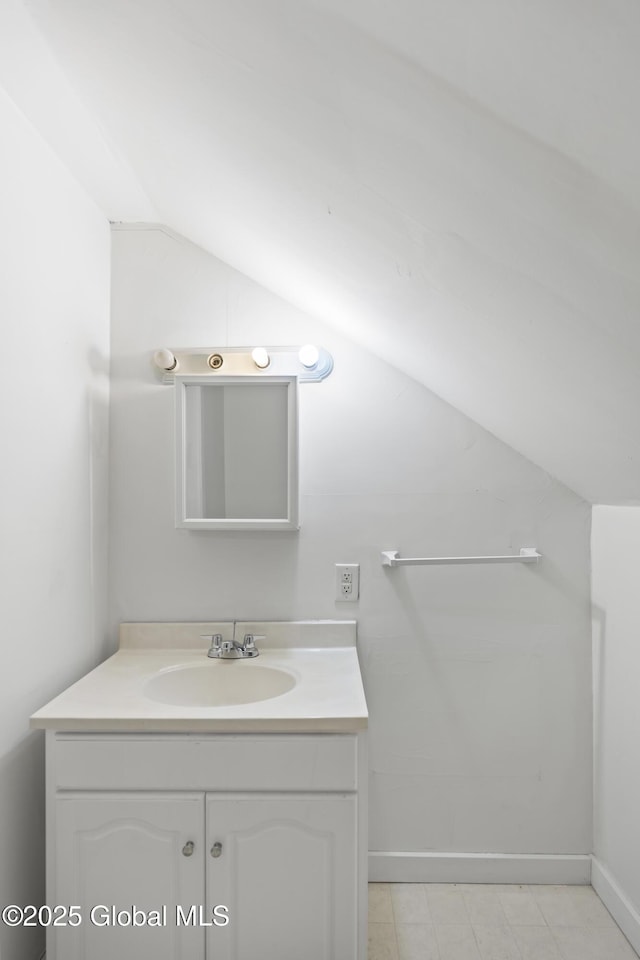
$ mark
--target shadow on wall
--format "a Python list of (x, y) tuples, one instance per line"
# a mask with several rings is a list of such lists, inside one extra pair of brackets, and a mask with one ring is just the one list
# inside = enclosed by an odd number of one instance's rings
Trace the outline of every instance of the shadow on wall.
[[(5, 886), (0, 886), (0, 905), (40, 905), (45, 903), (45, 869), (44, 830), (45, 808), (44, 773), (44, 737), (40, 731), (29, 735), (0, 759), (0, 858), (3, 868), (0, 880)], [(12, 928), (0, 923), (0, 960), (35, 960), (43, 955), (45, 947), (44, 929), (38, 926), (30, 928), (20, 927)]]

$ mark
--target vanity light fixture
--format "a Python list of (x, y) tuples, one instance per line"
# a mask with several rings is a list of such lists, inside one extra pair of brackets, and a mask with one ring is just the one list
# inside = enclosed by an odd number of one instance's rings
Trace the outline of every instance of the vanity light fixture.
[(175, 372), (178, 370), (179, 364), (175, 355), (168, 348), (163, 348), (156, 351), (153, 356), (154, 362), (158, 368), (164, 372)]
[(183, 376), (210, 376), (214, 378), (221, 376), (253, 378), (286, 377), (296, 377), (299, 383), (323, 381), (333, 370), (333, 359), (330, 353), (321, 346), (306, 344), (293, 346), (215, 346), (184, 349), (174, 348), (163, 348), (153, 353), (153, 365), (161, 382), (168, 385), (173, 384), (177, 373)]
[(267, 351), (264, 347), (257, 347), (252, 350), (251, 356), (254, 363), (259, 369), (266, 369), (270, 364), (270, 357)]
[(320, 356), (318, 348), (312, 344), (306, 344), (300, 348), (298, 356), (301, 363), (306, 369), (312, 369), (317, 366)]

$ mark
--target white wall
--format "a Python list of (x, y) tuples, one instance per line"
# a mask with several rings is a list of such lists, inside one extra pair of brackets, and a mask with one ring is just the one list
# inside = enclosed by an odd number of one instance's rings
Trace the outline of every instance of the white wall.
[(640, 597), (637, 571), (640, 548), (640, 508), (596, 506), (593, 511), (592, 550), (592, 588), (594, 639), (595, 749), (594, 806), (594, 885), (636, 949), (640, 952), (640, 872), (638, 868), (639, 843), (640, 771), (638, 760), (640, 749)]
[[(1, 266), (0, 299), (2, 374), (0, 381), (1, 492), (0, 505), (0, 597), (2, 613), (2, 641), (0, 645), (0, 903), (44, 904), (44, 766), (42, 733), (29, 733), (28, 716), (98, 661), (103, 647), (106, 600), (108, 345), (110, 248), (108, 223), (0, 88), (0, 260)], [(0, 960), (36, 960), (45, 947), (41, 930), (12, 929), (0, 924)]]
[[(353, 338), (447, 400), (593, 503), (636, 503), (640, 486), (640, 441), (636, 413), (640, 403), (640, 285), (637, 266), (640, 259), (640, 135), (632, 117), (640, 78), (640, 3), (630, 0), (513, 3), (506, 0), (348, 0), (243, 1), (123, 0), (29, 1), (29, 10), (109, 139), (128, 160), (163, 221), (266, 287)], [(136, 201), (127, 215), (109, 219), (141, 219)]]
[[(584, 854), (591, 850), (591, 703), (588, 554), (591, 510), (584, 501), (406, 376), (317, 323), (188, 242), (157, 229), (115, 229), (113, 235), (111, 444), (110, 607), (112, 637), (120, 620), (239, 618), (358, 618), (359, 647), (371, 716), (371, 849), (387, 851), (475, 851)], [(298, 534), (199, 533), (175, 529), (173, 514), (173, 389), (156, 383), (150, 353), (164, 344), (176, 347), (319, 341), (334, 354), (335, 369), (328, 381), (300, 386), (301, 528)], [(381, 549), (398, 549), (406, 555), (506, 553), (535, 544), (546, 557), (539, 566), (474, 566), (383, 570), (378, 560)], [(356, 605), (335, 604), (333, 563), (361, 563), (361, 601)]]

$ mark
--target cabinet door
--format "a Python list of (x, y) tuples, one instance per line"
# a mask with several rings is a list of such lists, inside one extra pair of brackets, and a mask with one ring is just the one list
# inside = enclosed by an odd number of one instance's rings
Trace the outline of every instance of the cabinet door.
[(357, 953), (356, 827), (356, 795), (264, 795), (240, 796), (207, 795), (207, 898), (209, 912), (218, 904), (228, 906), (229, 925), (211, 927), (207, 931), (207, 957), (224, 960), (355, 960)]
[[(152, 957), (156, 960), (204, 960), (204, 928), (176, 924), (176, 906), (203, 905), (204, 885), (204, 794), (60, 794), (56, 801), (56, 903), (81, 906), (82, 924), (78, 928), (62, 927), (50, 930), (57, 960), (140, 960)], [(146, 923), (134, 925), (133, 908), (146, 913)], [(125, 912), (118, 922), (111, 909)], [(161, 925), (151, 925), (155, 910)], [(142, 912), (134, 916), (141, 922)]]

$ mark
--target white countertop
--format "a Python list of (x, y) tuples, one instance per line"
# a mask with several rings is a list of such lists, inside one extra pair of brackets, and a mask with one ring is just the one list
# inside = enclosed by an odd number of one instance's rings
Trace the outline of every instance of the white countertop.
[[(31, 726), (65, 731), (170, 732), (263, 732), (267, 733), (356, 732), (367, 727), (367, 711), (356, 649), (355, 622), (319, 621), (236, 623), (236, 638), (248, 633), (265, 634), (267, 639), (258, 643), (261, 655), (254, 660), (226, 661), (206, 658), (208, 644), (199, 635), (221, 633), (225, 639), (232, 637), (233, 623), (145, 624), (122, 624), (119, 651), (31, 716)], [(250, 670), (254, 664), (283, 670), (295, 676), (296, 683), (292, 690), (273, 698), (248, 703), (212, 707), (173, 705), (154, 701), (145, 695), (145, 684), (163, 670), (201, 665), (208, 670)]]

